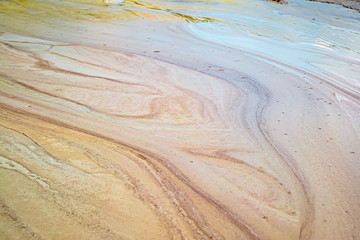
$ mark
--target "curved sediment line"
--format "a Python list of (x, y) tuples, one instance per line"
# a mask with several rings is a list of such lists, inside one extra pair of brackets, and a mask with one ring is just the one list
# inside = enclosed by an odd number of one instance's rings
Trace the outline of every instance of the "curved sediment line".
[(249, 238), (251, 235), (251, 239), (261, 239), (254, 234), (246, 225), (243, 225), (242, 221), (237, 218), (223, 206), (217, 202), (208, 195), (192, 185), (190, 180), (184, 175), (174, 166), (170, 164), (170, 162), (146, 150), (141, 149), (137, 147), (110, 137), (105, 135), (104, 135), (78, 127), (53, 119), (49, 117), (40, 116), (36, 114), (29, 112), (24, 112), (1, 103), (0, 106), (10, 111), (22, 114), (26, 113), (26, 115), (30, 116), (37, 119), (77, 131), (100, 138), (118, 144), (127, 149), (131, 149), (144, 156), (148, 156), (154, 159), (171, 172), (175, 176), (185, 184), (196, 193), (198, 194), (207, 201), (220, 210), (222, 210), (224, 214), (231, 222), (239, 227), (249, 234)]
[[(299, 148), (304, 152), (300, 157), (290, 152), (295, 148), (269, 129), (275, 126), (276, 113), (268, 112), (281, 109), (273, 104), (275, 100), (288, 100), (288, 95), (297, 94), (299, 100), (307, 100), (304, 104), (317, 103), (290, 85), (280, 86), (293, 80), (281, 76), (279, 70), (291, 73), (295, 83), (313, 83), (319, 80), (358, 103), (357, 88), (332, 75), (309, 73), (297, 67), (254, 52), (221, 46), (192, 36), (181, 36), (178, 42), (174, 28), (165, 26), (150, 36), (159, 36), (158, 41), (165, 46), (142, 43), (144, 39), (134, 32), (144, 30), (148, 34), (142, 27), (135, 31), (118, 25), (119, 30), (113, 52), (101, 49), (105, 38), (84, 39), (85, 43), (62, 46), (49, 43), (49, 49), (41, 50), (30, 45), (15, 47), (22, 42), (1, 40), (7, 46), (4, 50), (12, 61), (22, 59), (16, 68), (7, 63), (0, 72), (9, 84), (15, 84), (18, 88), (4, 88), (1, 92), (3, 109), (20, 115), (24, 120), (28, 117), (66, 129), (85, 136), (63, 141), (57, 136), (58, 144), (69, 146), (90, 136), (98, 140), (98, 151), (96, 143), (72, 146), (86, 156), (79, 159), (96, 163), (94, 175), (104, 177), (103, 182), (119, 186), (125, 185), (141, 202), (137, 205), (156, 214), (166, 229), (166, 238), (178, 239), (315, 239), (323, 237), (345, 239), (358, 230), (345, 226), (356, 223), (356, 206), (352, 216), (343, 216), (339, 211), (351, 205), (355, 206), (357, 190), (346, 200), (346, 194), (356, 184), (340, 174), (327, 169), (327, 162), (318, 156), (323, 150)], [(130, 102), (132, 96), (126, 96), (120, 91), (91, 93), (89, 88), (79, 89), (80, 83), (86, 84), (86, 78), (91, 85), (97, 81), (106, 88), (115, 88), (115, 84), (125, 84), (119, 88), (130, 89), (136, 86), (148, 87), (150, 93), (133, 91), (135, 102)], [(334, 212), (334, 223), (327, 225), (321, 218), (329, 215), (318, 205), (326, 192), (339, 202), (339, 206), (332, 206), (329, 199), (327, 209)], [(121, 234), (126, 230), (106, 235), (105, 225), (93, 223), (93, 218), (80, 212), (76, 218), (88, 223), (108, 238), (127, 238)], [(297, 121), (289, 123), (309, 108), (299, 106), (292, 115), (281, 118), (281, 130), (296, 126)], [(48, 83), (62, 82), (64, 77), (76, 83), (71, 90), (71, 84), (61, 85), (65, 94), (57, 93)], [(113, 188), (97, 191), (99, 202), (87, 203), (87, 208), (100, 207), (104, 200), (101, 195), (113, 194)], [(331, 179), (317, 182), (313, 175), (315, 171), (306, 169), (301, 160), (314, 165), (321, 175)], [(311, 121), (305, 122), (308, 126), (307, 136), (297, 136), (295, 130), (291, 140), (298, 144), (305, 139), (314, 128)], [(155, 50), (151, 57), (127, 52), (141, 52), (142, 48)], [(70, 33), (67, 38), (72, 42), (83, 41), (81, 34)], [(331, 128), (319, 126), (324, 133), (318, 137), (333, 137)], [(334, 150), (334, 157), (343, 162), (348, 159), (342, 152)], [(242, 58), (244, 66), (232, 64), (232, 57)], [(171, 51), (166, 40), (173, 40), (178, 46)], [(344, 230), (335, 231), (336, 222), (344, 222)], [(185, 40), (199, 47), (193, 54)], [(130, 37), (121, 37), (121, 29), (135, 34)], [(83, 169), (67, 155), (63, 160)], [(204, 63), (213, 63), (217, 70), (209, 71)], [(145, 26), (153, 29), (161, 25), (150, 21)], [(159, 99), (145, 99), (144, 95), (159, 94)], [(108, 224), (112, 217), (111, 207), (105, 220), (103, 224)], [(75, 196), (65, 192), (63, 199), (74, 200)], [(33, 81), (23, 74), (37, 76), (41, 80)], [(291, 86), (286, 94), (275, 89)], [(309, 80), (299, 79), (303, 72), (308, 73)], [(324, 114), (324, 109), (315, 104), (314, 109)], [(257, 66), (270, 75), (259, 75)], [(36, 128), (29, 124), (29, 131), (36, 135)], [(19, 74), (11, 74), (10, 68), (20, 70)], [(108, 173), (119, 181), (105, 179)], [(141, 215), (134, 215), (139, 223), (144, 219)], [(131, 218), (131, 214), (122, 212), (118, 215)], [(173, 58), (167, 57), (167, 53), (180, 54)], [(337, 140), (339, 148), (347, 141)], [(133, 163), (138, 167), (130, 168), (126, 161)], [(154, 236), (156, 233), (146, 233), (142, 237)], [(335, 165), (349, 174), (343, 165)], [(319, 142), (309, 141), (309, 148)], [(214, 49), (218, 56), (206, 52)], [(253, 170), (256, 176), (246, 178)], [(237, 165), (247, 165), (244, 169), (236, 168)], [(198, 81), (204, 73), (209, 77)], [(328, 145), (320, 144), (324, 148), (332, 151)], [(235, 189), (236, 194), (231, 195), (227, 192)], [(293, 192), (291, 196), (286, 196), (286, 190)], [(128, 236), (141, 238), (133, 232)], [(271, 85), (277, 77), (280, 83)], [(292, 106), (281, 105), (288, 111)], [(118, 147), (104, 147), (107, 143)], [(50, 34), (48, 38), (61, 39)], [(240, 187), (246, 180), (249, 185)], [(46, 135), (50, 128), (40, 133)], [(249, 195), (255, 199), (251, 203)], [(125, 106), (128, 97), (129, 107)], [(210, 152), (211, 147), (218, 151)], [(287, 216), (286, 211), (294, 212)], [(297, 101), (290, 98), (289, 103)], [(27, 109), (25, 103), (31, 103)], [(319, 116), (313, 116), (315, 122)], [(63, 204), (65, 209), (72, 209)], [(98, 31), (96, 23), (94, 32)], [(14, 50), (18, 52), (12, 56)]]
[[(234, 214), (229, 212), (229, 210), (225, 206), (213, 199), (207, 194), (199, 189), (195, 189), (195, 188), (192, 184), (191, 188), (199, 194), (203, 196), (208, 201), (212, 201), (212, 204), (216, 206), (220, 209), (221, 209), (228, 214), (228, 218), (229, 216), (238, 226), (242, 226), (243, 230), (251, 234), (252, 231), (245, 225), (242, 224), (243, 220), (239, 220), (239, 216), (234, 215)], [(56, 124), (64, 126), (78, 131), (82, 131), (85, 133), (93, 135), (104, 139), (105, 135), (97, 135), (93, 132), (87, 132), (86, 130), (79, 128), (74, 127), (74, 126), (70, 127), (70, 125), (62, 125), (61, 122), (55, 121), (54, 120), (50, 121), (50, 118), (45, 118), (47, 122), (52, 122)], [(176, 174), (174, 173), (179, 173), (179, 170), (175, 169), (174, 171), (174, 165), (168, 165), (166, 166), (174, 172), (171, 173)], [(185, 177), (186, 176), (182, 175), (181, 174), (181, 179), (189, 184), (189, 179), (183, 177)], [(161, 159), (162, 164), (171, 164), (165, 159)], [(151, 154), (152, 157), (158, 159), (157, 161), (160, 161), (158, 156)], [(143, 152), (147, 152), (144, 150), (140, 150), (135, 148), (137, 152), (138, 151)], [(116, 141), (119, 144), (124, 144), (126, 143)], [(40, 119), (42, 118), (39, 116), (34, 115), (35, 118), (35, 116)], [(123, 145), (132, 148), (135, 146), (131, 146)], [(114, 141), (114, 139), (110, 138), (108, 140)], [(180, 176), (176, 175), (178, 179)], [(257, 237), (253, 236), (255, 239), (259, 237)], [(48, 95), (46, 92), (43, 93)], [(67, 112), (62, 112), (65, 113)]]

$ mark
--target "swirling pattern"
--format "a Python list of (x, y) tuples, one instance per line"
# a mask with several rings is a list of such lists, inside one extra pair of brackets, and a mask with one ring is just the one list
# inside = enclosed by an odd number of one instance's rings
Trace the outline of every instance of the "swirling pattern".
[[(329, 34), (328, 46), (321, 40), (312, 45), (311, 41), (328, 35), (325, 29), (316, 37), (299, 29), (291, 30), (299, 35), (286, 36), (287, 25), (283, 29), (276, 25), (277, 17), (297, 5), (324, 6), (317, 3), (291, 3), (287, 7), (265, 2), (205, 2), (183, 3), (156, 1), (151, 5), (145, 2), (111, 2), (63, 1), (53, 5), (41, 0), (35, 2), (3, 1), (0, 5), (0, 98), (0, 235), (5, 239), (310, 239), (360, 239), (360, 165), (359, 160), (360, 138), (359, 46), (352, 42), (360, 31), (357, 18), (347, 17), (351, 11), (328, 5), (329, 10), (343, 11), (342, 19), (336, 27), (319, 8), (320, 27), (331, 26), (343, 31), (345, 35)], [(266, 19), (268, 13), (256, 13), (258, 7), (272, 10), (266, 28), (254, 20), (245, 26), (246, 21), (255, 13)], [(287, 13), (287, 19), (296, 18), (297, 23), (309, 24), (302, 14)], [(231, 7), (242, 5), (240, 18), (231, 18), (235, 12)], [(24, 15), (23, 11), (40, 12), (34, 16)], [(34, 25), (31, 30), (24, 27), (25, 20)], [(249, 26), (253, 28), (250, 35), (243, 30)], [(60, 10), (51, 13), (51, 7)]]

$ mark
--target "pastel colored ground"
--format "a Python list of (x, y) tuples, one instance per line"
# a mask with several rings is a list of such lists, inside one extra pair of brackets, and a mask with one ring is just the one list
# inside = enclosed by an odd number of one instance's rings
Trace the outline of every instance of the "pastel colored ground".
[[(0, 239), (250, 239), (289, 240), (297, 239), (334, 240), (360, 239), (360, 48), (357, 44), (360, 37), (360, 18), (352, 10), (317, 3), (292, 1), (286, 6), (265, 2), (218, 1), (189, 3), (156, 1), (151, 5), (139, 2), (66, 1), (53, 3), (43, 0), (31, 1), (0, 1)], [(277, 24), (285, 20), (283, 28)]]

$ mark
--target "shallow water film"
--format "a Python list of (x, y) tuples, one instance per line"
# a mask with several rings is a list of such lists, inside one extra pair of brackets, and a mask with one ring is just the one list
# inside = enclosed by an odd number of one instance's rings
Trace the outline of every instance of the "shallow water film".
[(287, 5), (259, 0), (156, 0), (152, 1), (38, 0), (0, 0), (0, 239), (157, 239), (171, 239), (352, 240), (360, 237), (360, 13), (340, 6), (301, 0), (289, 0)]

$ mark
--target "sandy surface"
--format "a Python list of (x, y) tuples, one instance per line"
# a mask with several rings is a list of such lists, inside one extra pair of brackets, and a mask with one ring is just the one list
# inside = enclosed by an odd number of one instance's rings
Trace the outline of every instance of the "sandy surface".
[[(117, 14), (118, 6), (99, 3), (85, 7), (83, 1), (59, 7), (55, 13), (47, 8), (46, 1), (36, 1), (39, 5), (16, 4), (1, 5), (0, 20), (0, 235), (2, 239), (265, 239), (269, 240), (322, 239), (359, 239), (360, 233), (360, 61), (357, 41), (360, 35), (359, 22), (350, 10), (324, 4), (291, 2), (286, 6), (263, 2), (244, 3), (236, 20), (232, 16), (235, 3), (214, 2), (210, 5), (195, 4), (200, 12), (185, 5), (172, 5), (168, 2), (155, 2), (153, 6), (132, 6), (131, 11), (137, 10), (135, 17), (127, 11)], [(286, 17), (288, 24), (279, 29), (275, 23)], [(153, 10), (154, 6), (163, 10), (165, 4), (175, 12)], [(24, 8), (38, 14), (23, 15)], [(251, 23), (251, 33), (241, 30)], [(190, 11), (189, 16), (174, 11)], [(311, 14), (316, 15), (317, 23), (313, 22)], [(316, 23), (316, 32), (310, 32)]]
[(338, 4), (351, 9), (356, 9), (354, 10), (360, 11), (360, 1), (358, 0), (316, 0), (316, 1), (324, 3), (334, 4)]

